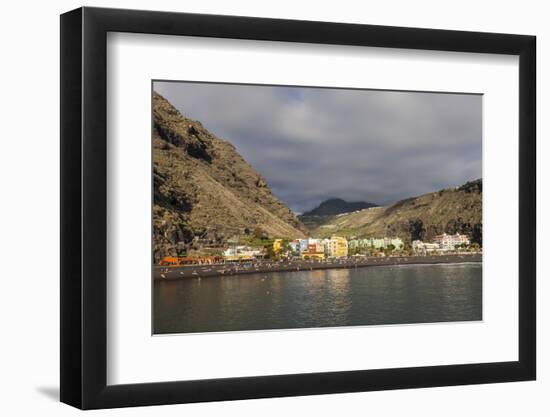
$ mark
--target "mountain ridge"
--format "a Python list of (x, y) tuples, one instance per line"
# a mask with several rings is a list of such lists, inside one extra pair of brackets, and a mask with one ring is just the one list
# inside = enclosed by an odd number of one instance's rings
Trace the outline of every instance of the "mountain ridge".
[(334, 217), (345, 213), (349, 213), (368, 208), (377, 206), (376, 204), (362, 201), (349, 202), (339, 198), (330, 198), (322, 202), (314, 208), (298, 216), (300, 220), (309, 230), (313, 230), (318, 226), (328, 222)]
[(339, 198), (330, 198), (322, 202), (316, 207), (306, 212), (302, 213), (299, 217), (314, 216), (321, 216), (334, 215), (351, 212), (367, 208), (379, 206), (373, 203), (362, 201), (349, 202), (343, 199)]
[(290, 209), (273, 194), (265, 178), (241, 157), (233, 145), (209, 132), (201, 123), (185, 117), (163, 97), (155, 91), (153, 98), (153, 256), (155, 263), (165, 256), (176, 256), (186, 251), (210, 247), (222, 246), (232, 236), (250, 233), (253, 228), (272, 236), (295, 238), (305, 236), (306, 229)]
[(340, 215), (310, 229), (310, 233), (318, 235), (322, 237), (337, 234), (347, 237), (373, 237), (396, 236), (408, 241), (417, 240), (429, 240), (440, 233), (460, 233), (468, 235), (472, 241), (482, 245), (482, 178), (458, 186), (400, 200), (395, 203), (385, 207), (371, 207), (357, 212)]

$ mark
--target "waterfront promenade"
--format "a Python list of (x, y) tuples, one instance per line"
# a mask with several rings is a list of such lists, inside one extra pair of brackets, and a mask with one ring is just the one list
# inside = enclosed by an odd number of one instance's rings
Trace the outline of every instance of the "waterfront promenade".
[(343, 258), (320, 261), (312, 260), (259, 261), (242, 264), (189, 265), (183, 266), (154, 266), (153, 274), (155, 280), (164, 280), (190, 278), (221, 277), (226, 276), (256, 273), (302, 271), (322, 269), (347, 268), (400, 265), (457, 263), (472, 262), (482, 262), (482, 254), (465, 254), (460, 255), (416, 256), (400, 256), (361, 258)]

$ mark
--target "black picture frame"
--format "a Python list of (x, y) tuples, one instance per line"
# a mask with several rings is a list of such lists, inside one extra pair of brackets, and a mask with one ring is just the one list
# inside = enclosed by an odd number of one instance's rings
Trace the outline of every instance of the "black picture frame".
[[(89, 409), (290, 396), (534, 380), (536, 373), (536, 118), (536, 38), (531, 36), (334, 23), (162, 12), (93, 8), (84, 7), (61, 15), (61, 354), (61, 401), (82, 409)], [(517, 55), (519, 62), (519, 354), (518, 361), (369, 370), (247, 377), (107, 386), (107, 179), (106, 42), (108, 32), (120, 32), (328, 44)]]

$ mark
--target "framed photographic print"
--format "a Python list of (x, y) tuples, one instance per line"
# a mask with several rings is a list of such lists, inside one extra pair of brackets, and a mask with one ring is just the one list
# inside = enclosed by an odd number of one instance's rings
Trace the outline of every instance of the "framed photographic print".
[(533, 380), (536, 374), (535, 38), (531, 36), (146, 11), (82, 8), (61, 15), (61, 401), (85, 409)]

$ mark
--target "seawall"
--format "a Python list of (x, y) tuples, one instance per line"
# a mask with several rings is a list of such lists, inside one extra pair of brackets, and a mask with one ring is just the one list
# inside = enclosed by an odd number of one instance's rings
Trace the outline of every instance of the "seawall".
[(451, 263), (482, 262), (482, 254), (469, 254), (467, 255), (421, 256), (408, 256), (392, 257), (370, 258), (366, 259), (354, 258), (337, 259), (328, 261), (308, 261), (304, 260), (282, 261), (264, 261), (255, 263), (243, 264), (190, 265), (182, 266), (154, 266), (153, 271), (154, 280), (162, 280), (192, 278), (218, 277), (256, 273), (285, 272), (322, 269), (353, 268), (381, 266), (425, 264), (442, 264)]

